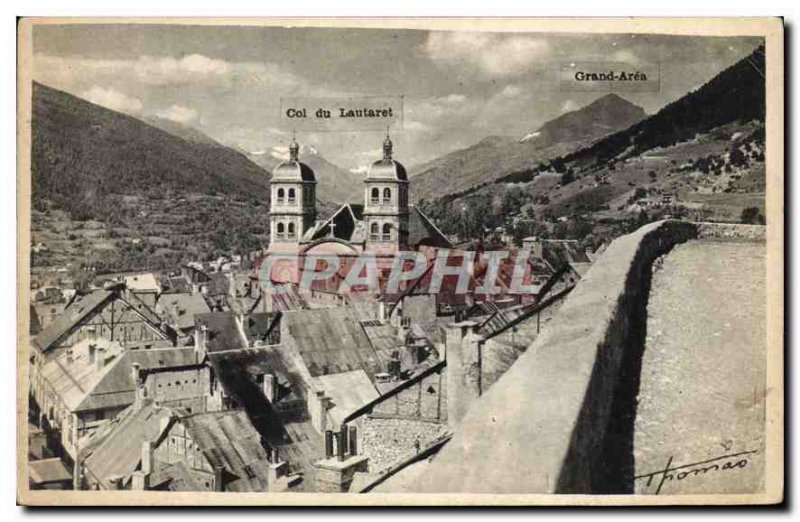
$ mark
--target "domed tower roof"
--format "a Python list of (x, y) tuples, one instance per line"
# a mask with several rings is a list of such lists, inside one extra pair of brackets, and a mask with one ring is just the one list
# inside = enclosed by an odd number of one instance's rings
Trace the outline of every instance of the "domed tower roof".
[(299, 146), (294, 139), (289, 148), (290, 154), (290, 159), (277, 165), (273, 170), (272, 175), (272, 180), (289, 181), (316, 182), (314, 171), (307, 165), (298, 160)]
[(408, 179), (405, 167), (399, 162), (392, 159), (392, 143), (388, 135), (383, 144), (384, 157), (371, 165), (367, 175), (367, 180), (407, 181)]

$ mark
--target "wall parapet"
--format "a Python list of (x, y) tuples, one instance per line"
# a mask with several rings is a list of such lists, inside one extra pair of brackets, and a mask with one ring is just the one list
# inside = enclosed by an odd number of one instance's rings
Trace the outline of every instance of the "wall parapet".
[(677, 244), (696, 237), (703, 226), (688, 222), (671, 220), (652, 223), (614, 241), (565, 300), (558, 315), (501, 379), (471, 406), (456, 429), (454, 437), (441, 451), (415, 486), (418, 492), (519, 493), (622, 493), (633, 490), (632, 436), (636, 397), (646, 321), (646, 308), (653, 262)]

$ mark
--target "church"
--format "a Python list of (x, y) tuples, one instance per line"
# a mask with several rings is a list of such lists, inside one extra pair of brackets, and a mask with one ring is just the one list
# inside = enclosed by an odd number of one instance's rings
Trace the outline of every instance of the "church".
[(438, 248), (452, 248), (449, 240), (419, 208), (409, 204), (409, 180), (405, 167), (393, 157), (393, 144), (388, 134), (383, 144), (383, 158), (372, 163), (364, 180), (364, 199), (362, 204), (345, 203), (326, 219), (317, 219), (316, 202), (316, 181), (314, 171), (299, 160), (299, 145), (294, 139), (290, 147), (290, 159), (276, 166), (272, 173), (270, 223), (271, 240), (266, 256), (276, 256), (270, 275), (272, 283), (299, 283), (299, 272), (307, 256), (335, 255), (342, 259), (354, 259), (365, 252), (374, 255), (380, 271), (389, 271), (394, 254), (399, 251), (419, 251), (432, 258)]

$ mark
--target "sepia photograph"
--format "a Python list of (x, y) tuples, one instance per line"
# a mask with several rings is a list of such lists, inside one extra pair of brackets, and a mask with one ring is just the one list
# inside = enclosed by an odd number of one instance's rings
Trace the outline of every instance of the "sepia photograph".
[(17, 358), (18, 503), (25, 505), (398, 505), (770, 504), (782, 502), (784, 481), (783, 295), (783, 23), (780, 18), (631, 19), (185, 19), (23, 18), (18, 21), (18, 335)]

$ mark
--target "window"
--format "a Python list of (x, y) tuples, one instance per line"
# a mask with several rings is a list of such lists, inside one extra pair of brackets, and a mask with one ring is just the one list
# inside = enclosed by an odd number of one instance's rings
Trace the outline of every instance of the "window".
[(388, 188), (384, 188), (383, 193), (383, 202), (386, 203), (390, 203), (392, 198), (391, 189), (387, 187)]
[(370, 239), (373, 241), (377, 241), (380, 239), (379, 234), (379, 227), (378, 223), (373, 223), (371, 224), (370, 231)]
[(290, 204), (294, 204), (296, 196), (294, 188), (289, 188), (288, 191), (288, 203)]
[(295, 238), (295, 224), (293, 223), (289, 223), (288, 226), (288, 238), (292, 239)]
[(285, 235), (285, 228), (283, 223), (279, 222), (276, 227), (277, 233), (277, 239), (283, 239)]
[(277, 193), (277, 203), (283, 203), (285, 195), (285, 192), (283, 188), (278, 188)]
[(371, 203), (374, 204), (379, 204), (380, 202), (380, 190), (377, 188), (372, 188), (371, 193)]
[(390, 241), (391, 239), (391, 224), (387, 223), (385, 223), (382, 228), (383, 232), (383, 233), (382, 237), (383, 241)]

